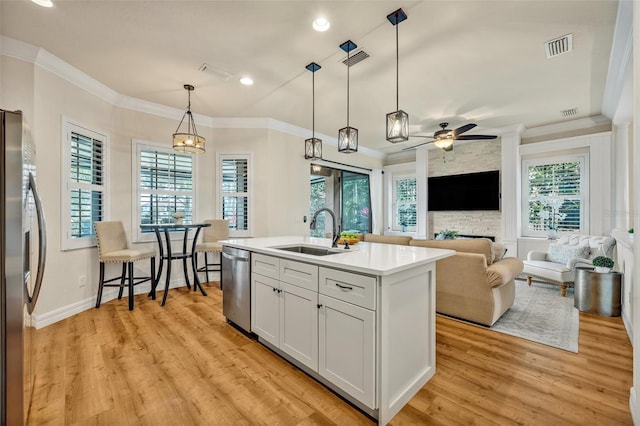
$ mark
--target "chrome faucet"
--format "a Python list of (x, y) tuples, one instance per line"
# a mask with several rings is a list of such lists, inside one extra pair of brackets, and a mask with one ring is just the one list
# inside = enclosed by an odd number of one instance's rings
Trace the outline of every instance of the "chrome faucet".
[(324, 207), (317, 210), (313, 215), (312, 219), (310, 223), (310, 229), (316, 230), (317, 217), (321, 212), (325, 211), (329, 213), (333, 218), (332, 243), (332, 247), (338, 247), (337, 242), (340, 236), (338, 232), (337, 218), (333, 211), (326, 207)]

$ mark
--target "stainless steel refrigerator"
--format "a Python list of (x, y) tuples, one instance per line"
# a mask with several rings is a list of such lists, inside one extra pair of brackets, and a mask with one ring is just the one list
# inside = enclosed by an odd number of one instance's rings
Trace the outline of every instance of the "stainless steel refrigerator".
[(0, 425), (22, 425), (27, 422), (34, 383), (34, 365), (31, 317), (41, 289), (46, 253), (46, 229), (42, 207), (36, 186), (35, 151), (28, 126), (24, 123), (22, 113), (0, 110), (0, 240), (0, 274), (2, 281), (0, 288), (0, 370), (1, 388)]

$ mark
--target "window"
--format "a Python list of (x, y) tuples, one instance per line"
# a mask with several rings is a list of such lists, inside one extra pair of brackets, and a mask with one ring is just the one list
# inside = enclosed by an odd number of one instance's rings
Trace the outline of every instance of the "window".
[[(319, 208), (325, 207), (326, 191), (326, 180), (324, 177), (312, 176), (311, 179), (310, 196), (311, 194), (310, 207), (310, 218)], [(325, 221), (319, 220), (317, 223), (316, 229), (310, 229), (310, 236), (324, 238), (327, 231), (325, 229)]]
[[(313, 164), (310, 170), (310, 187), (311, 191), (310, 206), (310, 218), (319, 209), (323, 207), (329, 208), (337, 215), (339, 230), (360, 233), (369, 233), (371, 229), (371, 207), (369, 175), (317, 165)], [(326, 234), (332, 232), (333, 225), (331, 216), (322, 211), (318, 216), (315, 230), (310, 230), (310, 235), (314, 237), (326, 237)]]
[(342, 221), (342, 230), (347, 231), (354, 231), (358, 233), (369, 233), (371, 228), (371, 204), (370, 199), (369, 176), (364, 174), (342, 171), (341, 181), (342, 203), (341, 215)]
[(95, 240), (93, 222), (105, 220), (106, 188), (105, 164), (107, 136), (65, 121), (63, 128), (65, 129), (62, 160), (63, 179), (62, 204), (63, 209), (62, 222), (62, 249), (66, 250), (96, 246)]
[(394, 174), (392, 187), (393, 195), (392, 226), (392, 231), (415, 231), (417, 222), (417, 183), (415, 175), (400, 175)]
[(559, 232), (588, 232), (588, 226), (586, 218), (586, 199), (588, 192), (588, 154), (550, 158), (541, 158), (523, 161), (523, 236), (546, 236), (550, 229)]
[(171, 223), (175, 220), (174, 213), (182, 213), (184, 222), (189, 223), (193, 222), (194, 204), (194, 176), (195, 170), (194, 159), (192, 155), (178, 153), (170, 149), (158, 147), (142, 141), (133, 141), (136, 150), (135, 165), (137, 184), (136, 198), (137, 216), (133, 219), (138, 235), (138, 240), (149, 240), (153, 231), (139, 229), (138, 224), (148, 224)]
[(239, 237), (251, 236), (250, 221), (251, 206), (250, 191), (251, 167), (250, 155), (234, 155), (220, 154), (218, 164), (218, 178), (220, 191), (219, 200), (219, 209), (221, 217), (229, 221), (229, 228), (230, 236)]

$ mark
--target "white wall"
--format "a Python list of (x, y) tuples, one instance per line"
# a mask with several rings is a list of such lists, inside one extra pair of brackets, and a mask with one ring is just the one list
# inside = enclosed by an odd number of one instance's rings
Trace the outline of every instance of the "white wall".
[[(64, 142), (62, 132), (63, 117), (94, 130), (105, 133), (109, 136), (107, 181), (109, 198), (106, 213), (106, 220), (122, 220), (131, 239), (137, 226), (132, 213), (135, 201), (132, 195), (132, 139), (141, 139), (169, 146), (180, 116), (173, 119), (120, 107), (33, 63), (3, 56), (1, 65), (2, 77), (2, 108), (23, 110), (31, 126), (37, 153), (38, 181), (46, 214), (48, 242), (47, 263), (42, 291), (34, 317), (39, 327), (92, 307), (97, 293), (98, 269), (97, 248), (61, 251), (61, 149)], [(218, 153), (251, 153), (253, 162), (253, 236), (308, 234), (308, 225), (302, 218), (309, 215), (309, 162), (304, 159), (304, 137), (266, 128), (215, 128), (199, 125), (198, 129), (207, 140), (207, 152), (196, 157), (196, 221), (217, 217), (216, 164)], [(381, 167), (381, 160), (358, 153), (347, 156), (337, 153), (337, 148), (325, 143), (324, 158), (365, 167)], [(117, 265), (107, 266), (107, 274), (119, 272)], [(80, 277), (86, 277), (86, 286), (79, 287)], [(176, 284), (181, 285), (180, 274), (174, 274)], [(108, 300), (114, 293), (106, 291), (103, 300)], [(148, 270), (148, 264), (140, 264), (141, 271)], [(140, 243), (151, 246), (155, 243)]]

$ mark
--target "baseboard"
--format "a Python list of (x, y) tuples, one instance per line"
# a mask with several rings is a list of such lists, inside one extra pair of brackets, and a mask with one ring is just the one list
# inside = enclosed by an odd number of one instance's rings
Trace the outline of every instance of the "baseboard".
[(622, 319), (629, 338), (632, 345), (632, 347), (634, 342), (633, 337), (633, 332), (631, 319), (629, 317), (629, 313), (627, 313), (624, 309), (622, 312)]
[[(32, 324), (37, 330), (80, 313), (86, 311), (95, 307), (97, 293), (92, 296), (52, 311), (39, 314), (32, 315)], [(117, 298), (118, 292), (118, 288), (105, 288), (103, 292), (102, 302), (103, 304)], [(169, 288), (172, 289), (186, 286), (183, 279), (177, 279), (171, 282)], [(145, 294), (149, 292), (149, 288), (145, 286), (141, 287), (134, 287), (134, 295)], [(164, 282), (162, 279), (157, 288), (159, 290), (164, 290)], [(127, 290), (124, 291), (123, 300), (127, 295)]]
[(638, 412), (638, 408), (636, 395), (634, 386), (630, 389), (629, 406), (633, 424), (638, 424), (638, 421), (640, 421), (640, 413)]

